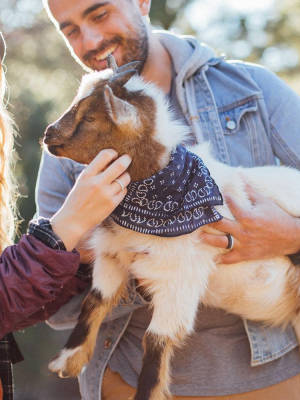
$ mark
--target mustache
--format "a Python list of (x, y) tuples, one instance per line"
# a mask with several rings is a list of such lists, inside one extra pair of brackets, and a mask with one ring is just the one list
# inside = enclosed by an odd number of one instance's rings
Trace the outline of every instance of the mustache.
[(113, 38), (115, 39), (103, 41), (100, 46), (96, 49), (95, 50), (91, 50), (87, 52), (83, 55), (83, 60), (86, 61), (87, 61), (95, 57), (98, 53), (103, 52), (107, 49), (114, 45), (118, 44), (122, 41), (118, 38)]

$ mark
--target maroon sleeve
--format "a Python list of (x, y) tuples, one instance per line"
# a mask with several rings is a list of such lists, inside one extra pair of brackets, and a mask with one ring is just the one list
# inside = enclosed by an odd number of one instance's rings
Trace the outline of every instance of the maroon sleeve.
[(56, 313), (63, 305), (70, 301), (72, 297), (83, 292), (83, 290), (90, 284), (76, 277), (72, 277), (61, 289), (56, 292), (55, 298), (47, 303), (37, 312), (16, 324), (13, 328), (13, 331), (24, 329), (30, 326), (46, 320)]
[[(31, 315), (35, 313), (48, 303), (51, 304), (56, 297), (62, 286), (66, 284), (75, 274), (79, 264), (79, 253), (75, 251), (71, 252), (52, 249), (31, 235), (23, 235), (17, 245), (10, 246), (4, 250), (0, 258), (0, 338), (12, 330), (14, 326)], [(78, 282), (74, 281), (64, 303), (68, 301), (76, 291), (75, 287)]]

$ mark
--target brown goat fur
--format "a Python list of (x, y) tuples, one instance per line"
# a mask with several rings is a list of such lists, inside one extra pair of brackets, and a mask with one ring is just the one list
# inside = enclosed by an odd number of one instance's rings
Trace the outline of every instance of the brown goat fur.
[[(45, 142), (48, 146), (48, 151), (55, 155), (66, 157), (83, 164), (89, 164), (102, 149), (113, 147), (119, 155), (128, 154), (136, 161), (128, 168), (132, 181), (137, 181), (152, 175), (162, 169), (158, 161), (165, 148), (153, 138), (154, 132), (153, 117), (156, 112), (156, 105), (153, 99), (145, 95), (142, 91), (130, 92), (126, 88), (113, 85), (113, 90), (109, 85), (109, 78), (95, 84), (94, 90), (90, 96), (75, 100), (75, 102), (59, 120), (59, 124), (55, 123), (48, 127)], [(116, 117), (116, 108), (120, 104), (113, 104), (120, 99), (125, 106), (129, 104), (140, 109), (138, 126), (132, 126), (130, 118), (126, 124), (121, 120), (119, 124)], [(144, 158), (146, 153), (148, 162)], [(140, 151), (142, 147), (144, 154)]]

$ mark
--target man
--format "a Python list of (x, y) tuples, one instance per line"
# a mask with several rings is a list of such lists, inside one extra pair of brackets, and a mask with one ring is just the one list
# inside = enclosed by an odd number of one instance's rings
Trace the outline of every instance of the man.
[[(299, 97), (274, 75), (262, 68), (248, 64), (226, 62), (221, 58), (216, 58), (213, 51), (193, 38), (179, 38), (166, 32), (153, 34), (147, 18), (152, 0), (44, 0), (48, 14), (65, 39), (75, 59), (88, 69), (101, 70), (105, 68), (107, 55), (112, 52), (119, 66), (131, 61), (140, 60), (139, 71), (144, 78), (155, 83), (164, 90), (177, 114), (191, 126), (194, 141), (210, 140), (215, 156), (222, 162), (233, 165), (256, 166), (275, 164), (278, 157), (283, 163), (300, 168), (299, 116), (300, 102)], [(300, 359), (297, 340), (291, 326), (284, 331), (246, 321), (222, 311), (204, 308), (200, 310), (194, 333), (184, 348), (176, 353), (172, 365), (173, 382), (170, 390), (176, 399), (228, 398), (245, 400), (256, 399), (298, 399), (300, 387)], [(141, 339), (151, 319), (146, 300), (136, 291), (133, 282), (128, 299), (114, 310), (114, 314), (100, 329), (93, 359), (79, 377), (82, 399), (124, 400), (133, 395), (141, 365), (142, 355)], [(249, 196), (253, 204), (252, 209), (247, 211), (235, 204), (233, 198), (228, 200), (237, 221), (222, 220), (214, 225), (225, 234), (220, 236), (203, 235), (203, 240), (212, 245), (227, 248), (229, 234), (234, 238), (233, 249), (221, 259), (224, 264), (235, 263), (248, 259), (259, 259), (297, 253), (300, 248), (300, 220), (291, 217), (270, 201), (249, 189)], [(83, 166), (69, 160), (57, 159), (45, 154), (41, 166), (37, 196), (40, 215), (50, 216), (59, 208)], [(71, 327), (74, 323), (74, 314), (68, 314), (79, 298), (75, 298), (50, 319), (50, 324), (56, 328)]]

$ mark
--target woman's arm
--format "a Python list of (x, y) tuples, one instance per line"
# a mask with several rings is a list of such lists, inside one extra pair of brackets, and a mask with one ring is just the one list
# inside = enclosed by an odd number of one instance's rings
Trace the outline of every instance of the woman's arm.
[[(131, 162), (130, 158), (125, 155), (114, 161), (118, 154), (113, 150), (105, 150), (99, 154), (80, 176), (64, 204), (52, 219), (52, 230), (49, 220), (46, 224), (31, 223), (28, 235), (23, 235), (18, 244), (7, 248), (2, 254), (0, 260), (0, 338), (10, 331), (20, 322), (55, 300), (62, 288), (75, 274), (79, 264), (79, 255), (77, 251), (72, 250), (83, 234), (106, 218), (126, 195), (126, 187), (130, 180), (128, 173), (124, 172)], [(81, 291), (87, 285), (81, 283), (77, 278), (73, 278), (72, 283), (74, 287), (66, 289), (63, 293), (65, 303), (73, 295)], [(116, 177), (121, 180), (125, 188), (122, 191), (120, 185), (115, 181)]]
[(42, 242), (31, 235), (23, 235), (17, 245), (7, 247), (3, 252), (0, 258), (0, 338), (13, 329), (14, 325), (42, 308), (43, 305), (55, 299), (57, 291), (75, 275), (79, 262), (79, 256), (78, 252), (68, 252), (61, 250), (56, 250), (49, 247)]

